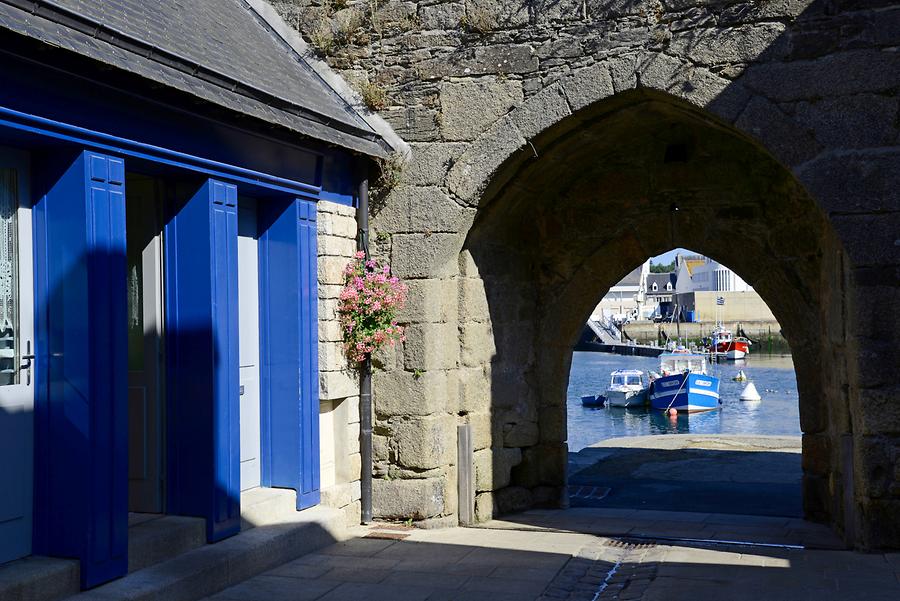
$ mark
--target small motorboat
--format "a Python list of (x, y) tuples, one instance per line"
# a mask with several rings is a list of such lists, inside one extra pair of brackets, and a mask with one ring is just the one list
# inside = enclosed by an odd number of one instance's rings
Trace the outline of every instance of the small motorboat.
[(606, 401), (606, 397), (602, 395), (587, 395), (581, 397), (581, 402), (584, 407), (604, 407)]
[(647, 405), (647, 385), (643, 372), (639, 370), (616, 370), (611, 373), (609, 386), (605, 394), (607, 407), (637, 407)]
[(719, 378), (707, 374), (706, 360), (705, 355), (679, 352), (660, 354), (660, 377), (653, 381), (649, 395), (652, 408), (665, 411), (673, 409), (679, 412), (689, 412), (706, 411), (719, 408)]

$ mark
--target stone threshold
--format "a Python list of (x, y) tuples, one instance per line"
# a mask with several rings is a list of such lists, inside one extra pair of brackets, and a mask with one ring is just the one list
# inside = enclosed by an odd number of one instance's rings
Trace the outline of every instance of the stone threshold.
[(296, 512), (243, 531), (237, 535), (217, 543), (200, 547), (163, 562), (132, 573), (122, 578), (88, 591), (69, 597), (69, 601), (148, 601), (162, 599), (169, 601), (193, 601), (211, 595), (284, 563), (344, 539), (348, 536), (343, 511), (318, 506), (300, 512)]

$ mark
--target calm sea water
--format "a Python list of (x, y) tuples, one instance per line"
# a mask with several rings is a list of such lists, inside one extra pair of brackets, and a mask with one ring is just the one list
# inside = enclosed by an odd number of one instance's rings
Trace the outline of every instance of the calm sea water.
[[(569, 450), (575, 452), (598, 441), (613, 437), (679, 433), (728, 434), (800, 435), (797, 386), (791, 356), (754, 355), (742, 361), (713, 364), (710, 373), (720, 378), (721, 409), (687, 415), (679, 415), (676, 421), (672, 421), (660, 411), (646, 409), (586, 408), (581, 405), (580, 396), (603, 393), (609, 381), (610, 372), (616, 369), (658, 370), (659, 362), (656, 358), (630, 357), (594, 352), (574, 352), (567, 397)], [(738, 398), (746, 383), (731, 380), (741, 368), (754, 383), (762, 398), (760, 402), (742, 402)]]

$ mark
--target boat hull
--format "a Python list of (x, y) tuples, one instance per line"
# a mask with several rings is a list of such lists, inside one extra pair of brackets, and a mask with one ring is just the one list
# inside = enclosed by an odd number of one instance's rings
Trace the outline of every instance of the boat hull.
[(656, 380), (653, 384), (652, 391), (650, 395), (650, 401), (652, 409), (665, 410), (673, 408), (680, 412), (690, 412), (707, 411), (719, 408), (719, 379), (711, 376), (693, 373), (665, 376)]
[(605, 394), (607, 406), (614, 407), (640, 407), (646, 405), (647, 396), (646, 395), (646, 390), (635, 391), (633, 390), (607, 390)]
[(733, 341), (729, 342), (720, 342), (710, 347), (710, 353), (726, 358), (728, 360), (735, 360), (744, 359), (749, 352), (749, 346), (746, 342), (740, 341)]

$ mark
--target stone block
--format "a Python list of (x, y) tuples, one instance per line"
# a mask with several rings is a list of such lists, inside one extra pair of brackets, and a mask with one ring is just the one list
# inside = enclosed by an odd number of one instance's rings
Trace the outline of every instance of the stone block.
[(473, 206), (478, 204), (482, 192), (496, 170), (506, 159), (526, 145), (525, 138), (508, 115), (496, 123), (470, 149), (465, 152), (451, 169), (447, 178), (448, 189), (464, 202)]
[(461, 3), (451, 3), (447, 2), (430, 6), (421, 6), (418, 13), (420, 28), (424, 30), (454, 30), (458, 29), (466, 9), (465, 4)]
[(418, 232), (418, 233), (453, 232), (466, 231), (474, 220), (475, 212), (473, 208), (461, 206), (450, 198), (441, 188), (434, 186), (425, 187), (401, 186), (392, 190), (385, 206), (373, 221), (373, 225), (378, 232), (388, 234)]
[(491, 408), (491, 382), (490, 373), (484, 365), (472, 368), (462, 368), (458, 369), (459, 390), (458, 410), (473, 413), (488, 413)]
[(443, 480), (435, 478), (427, 479), (390, 480), (378, 479), (373, 479), (373, 516), (384, 519), (401, 520), (408, 519), (421, 520), (441, 515), (444, 509), (443, 498)]
[[(874, 153), (833, 153), (825, 154), (802, 166), (797, 173), (798, 178), (810, 194), (825, 211), (847, 213), (890, 211), (900, 205), (900, 150), (893, 149)], [(851, 114), (848, 119), (855, 119)]]
[(457, 257), (465, 235), (448, 233), (426, 234), (396, 234), (392, 236), (391, 264), (393, 273), (401, 278), (440, 278), (455, 275), (457, 268)]
[(467, 75), (490, 74), (524, 74), (538, 70), (539, 62), (532, 46), (527, 44), (518, 45), (497, 45), (476, 47), (474, 51), (474, 57), (469, 67)]
[[(362, 469), (361, 456), (359, 452), (355, 452), (348, 455), (347, 460), (347, 472), (353, 480), (353, 481), (349, 483), (350, 489), (351, 501), (359, 499), (359, 482), (358, 478), (360, 478)], [(358, 451), (359, 445), (357, 441), (353, 441), (355, 447), (353, 450)]]
[(397, 449), (397, 462), (400, 466), (413, 469), (434, 469), (454, 463), (456, 456), (456, 422), (452, 414), (411, 418), (395, 424), (393, 442)]
[(410, 280), (406, 283), (409, 287), (406, 305), (399, 315), (400, 321), (404, 323), (443, 322), (453, 323), (457, 322), (458, 304), (455, 293), (457, 286), (457, 281), (448, 279), (443, 280), (429, 279), (423, 280)]
[(570, 106), (572, 111), (577, 111), (605, 98), (612, 96), (615, 92), (613, 85), (612, 78), (606, 65), (601, 63), (578, 70), (571, 76), (563, 79), (560, 83)]
[(318, 324), (318, 337), (319, 343), (335, 343), (342, 344), (343, 337), (343, 333), (339, 322), (335, 320), (320, 320)]
[(493, 443), (493, 437), (492, 430), (493, 428), (492, 417), (490, 413), (469, 413), (467, 417), (472, 429), (473, 449), (477, 451), (490, 448)]
[(319, 373), (320, 393), (320, 399), (325, 400), (331, 400), (342, 399), (350, 397), (356, 397), (359, 393), (359, 377), (357, 372), (349, 369), (345, 369), (338, 371), (321, 371), (321, 368)]
[(529, 98), (526, 103), (510, 113), (510, 119), (525, 139), (529, 140), (561, 121), (571, 113), (563, 88), (558, 83), (545, 88), (540, 92)]
[(844, 215), (833, 215), (830, 220), (854, 266), (875, 266), (888, 267), (900, 265), (900, 212), (882, 214)]
[(373, 460), (376, 462), (387, 462), (390, 458), (390, 443), (389, 445), (390, 438), (387, 436), (373, 434)]
[(379, 113), (401, 138), (411, 142), (416, 141), (423, 142), (440, 140), (440, 135), (436, 118), (437, 114), (436, 110), (420, 106), (410, 106), (408, 107), (389, 107)]
[(737, 127), (756, 139), (781, 162), (788, 166), (798, 165), (816, 156), (822, 148), (808, 131), (793, 120), (777, 106), (758, 96), (752, 99), (735, 123)]
[(816, 476), (825, 476), (829, 474), (833, 468), (832, 461), (831, 441), (828, 435), (824, 434), (816, 434), (814, 435), (804, 434), (802, 438), (802, 466), (804, 473)]
[(471, 253), (468, 249), (464, 249), (460, 252), (459, 259), (459, 274), (465, 278), (480, 278), (480, 273), (477, 265)]
[(348, 258), (341, 256), (324, 256), (318, 258), (317, 262), (318, 274), (318, 282), (322, 283), (337, 284), (342, 284), (344, 275), (343, 272), (346, 266), (349, 262)]
[(344, 523), (348, 528), (360, 525), (361, 523), (361, 504), (359, 500), (355, 500), (355, 501), (342, 508), (344, 515)]
[(489, 322), (466, 322), (461, 325), (460, 350), (460, 363), (466, 367), (475, 367), (488, 365), (496, 355), (497, 351), (494, 341), (492, 326)]
[(794, 118), (798, 124), (812, 131), (819, 142), (824, 146), (830, 148), (859, 148), (892, 146), (897, 137), (898, 98), (870, 94), (861, 94), (853, 96), (822, 99), (815, 102), (799, 102), (794, 108)]
[(732, 63), (749, 63), (762, 58), (767, 61), (774, 61), (784, 58), (790, 50), (789, 38), (785, 35), (786, 27), (783, 23), (760, 23), (729, 28), (708, 28), (690, 31), (674, 36), (669, 45), (669, 51), (678, 56), (683, 56), (700, 65), (720, 65)]
[(356, 238), (357, 227), (354, 215), (346, 215), (335, 211), (330, 212), (317, 213), (317, 236), (334, 236), (342, 238)]
[(494, 496), (492, 492), (485, 492), (477, 494), (475, 501), (475, 519), (477, 523), (483, 523), (493, 519), (496, 512), (494, 500)]
[(403, 183), (413, 186), (433, 186), (442, 185), (450, 168), (467, 147), (466, 143), (411, 143), (411, 158), (407, 164), (402, 175)]
[(501, 81), (491, 78), (446, 83), (441, 84), (440, 95), (442, 117), (441, 130), (443, 138), (447, 140), (458, 141), (474, 140), (494, 122), (523, 101), (522, 82), (514, 80), (505, 80)]
[(423, 416), (450, 410), (450, 388), (447, 371), (429, 371), (418, 374), (406, 371), (394, 371), (392, 372), (376, 372), (373, 376), (374, 399), (376, 413), (380, 416)]
[(496, 447), (475, 451), (475, 483), (477, 492), (497, 490), (510, 485), (512, 469), (522, 461), (522, 451), (518, 448), (501, 448)]
[(495, 492), (494, 496), (498, 509), (501, 514), (523, 511), (533, 506), (533, 499), (530, 490), (524, 487), (510, 486)]
[(324, 343), (319, 345), (319, 370), (322, 371), (334, 372), (348, 369), (348, 361), (341, 345), (333, 343)]
[(457, 365), (459, 352), (458, 330), (456, 324), (435, 323), (411, 324), (406, 331), (406, 341), (404, 345), (404, 354), (405, 368), (410, 371), (420, 370), (424, 371), (454, 369)]
[(854, 403), (857, 409), (854, 413), (854, 431), (864, 435), (877, 435), (881, 434), (900, 435), (900, 387), (894, 386), (875, 389), (862, 389), (857, 392), (857, 398)]
[(772, 100), (783, 102), (845, 96), (862, 93), (880, 93), (889, 91), (900, 78), (900, 63), (892, 52), (876, 50), (853, 50), (833, 54), (809, 61), (774, 62), (754, 65), (748, 68), (742, 79), (742, 84)]
[(334, 236), (319, 236), (317, 240), (317, 252), (319, 257), (330, 256), (338, 256), (344, 258), (346, 263), (356, 251), (356, 243), (354, 238), (345, 238)]
[(351, 488), (349, 483), (342, 483), (320, 489), (321, 500), (321, 504), (328, 507), (341, 508), (351, 503)]
[(479, 278), (467, 278), (459, 280), (459, 319), (463, 322), (484, 322), (490, 320), (490, 313), (484, 281)]
[(540, 430), (537, 422), (520, 422), (518, 423), (506, 424), (504, 427), (503, 444), (507, 447), (527, 447), (535, 445), (540, 441)]

